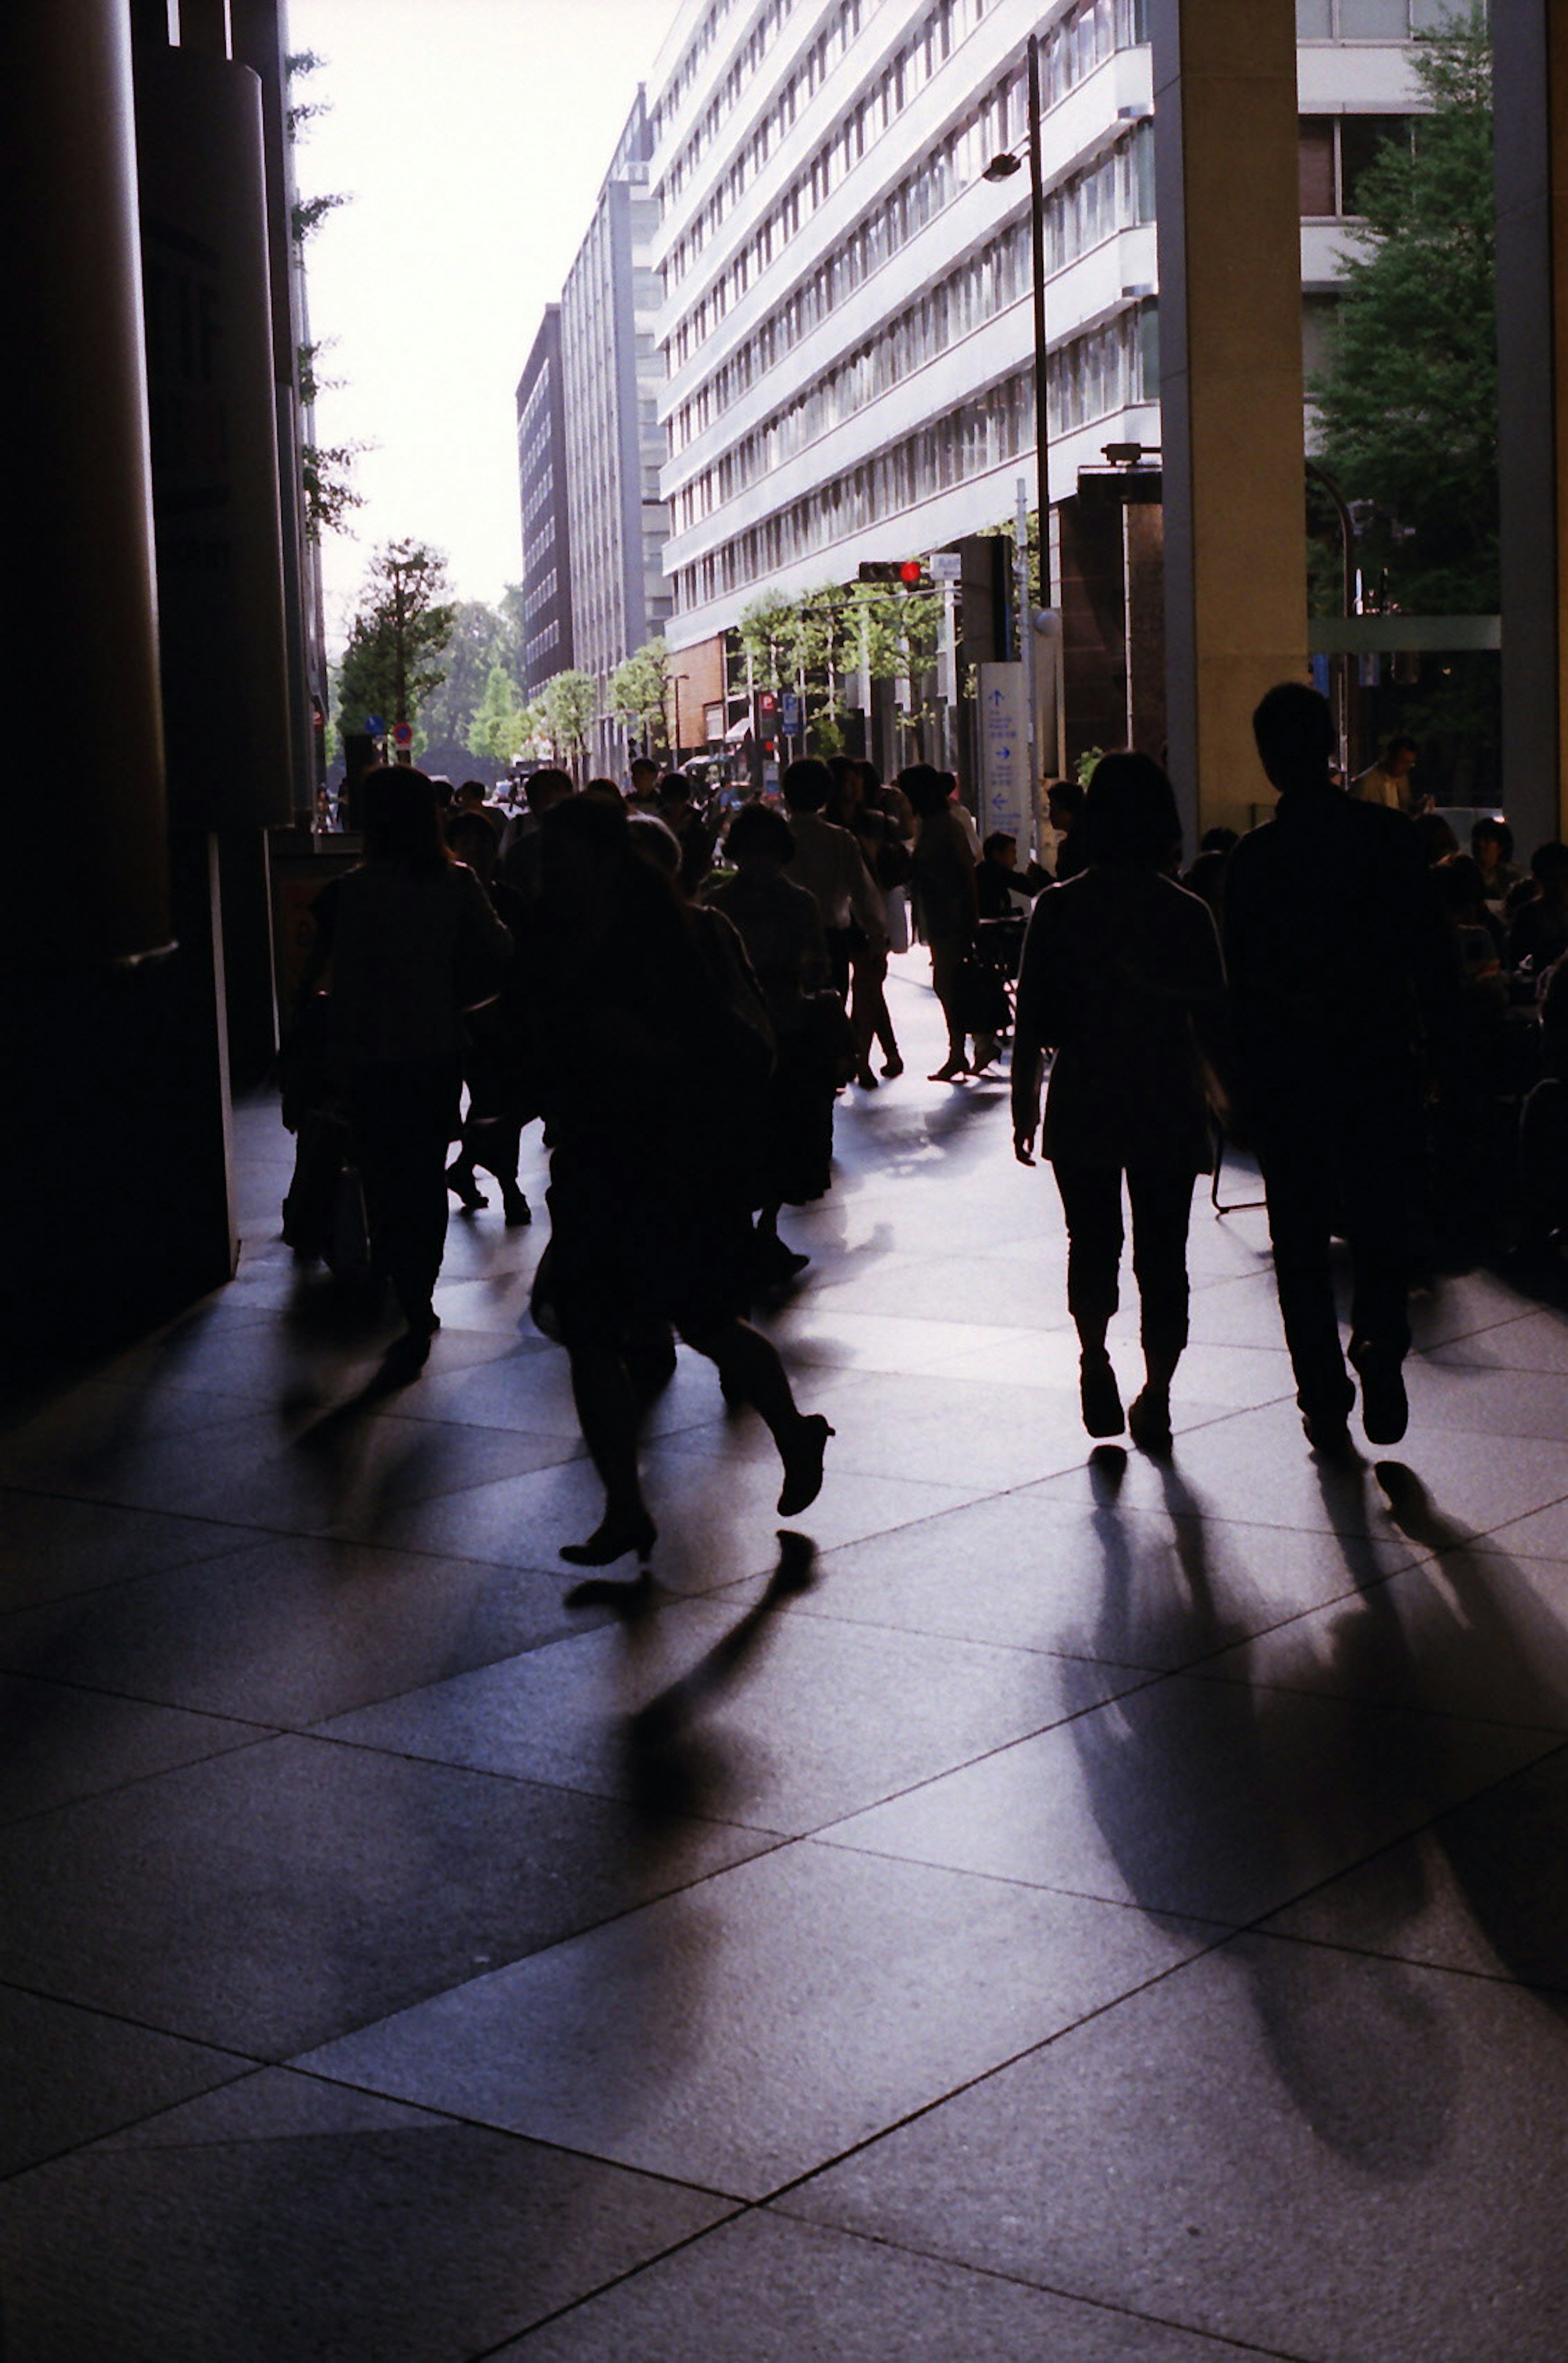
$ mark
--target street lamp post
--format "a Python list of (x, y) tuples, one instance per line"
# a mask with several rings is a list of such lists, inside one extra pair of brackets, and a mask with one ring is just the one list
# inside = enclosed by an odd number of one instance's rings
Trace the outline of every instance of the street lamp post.
[[(1039, 37), (1031, 32), (1027, 43), (1028, 147), (1030, 194), (1036, 456), (1039, 601), (1042, 608), (1051, 606), (1049, 449), (1049, 380), (1047, 347), (1045, 224), (1040, 119)], [(1006, 181), (1022, 169), (1022, 158), (1006, 150), (989, 161), (982, 177), (994, 182)]]

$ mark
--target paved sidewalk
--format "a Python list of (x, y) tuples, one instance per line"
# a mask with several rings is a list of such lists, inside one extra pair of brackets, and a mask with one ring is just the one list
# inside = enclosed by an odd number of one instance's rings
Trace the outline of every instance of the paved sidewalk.
[[(5, 1612), (0, 1617), (0, 2355), (6, 2363), (582, 2363), (585, 2361), (1215, 2363), (1249, 2353), (1333, 2363), (1560, 2363), (1568, 2349), (1568, 1322), (1478, 1274), (1419, 1302), (1407, 1445), (1345, 1470), (1315, 1464), (1295, 1415), (1261, 1214), (1194, 1212), (1195, 1342), (1178, 1377), (1173, 1461), (1090, 1449), (1079, 1422), (1060, 1212), (1049, 1174), (1014, 1164), (1003, 1083), (935, 1086), (936, 1012), (912, 957), (891, 992), (909, 1071), (840, 1105), (839, 1187), (783, 1227), (814, 1258), (806, 1284), (772, 1323), (803, 1402), (836, 1424), (806, 1589), (775, 1539), (778, 1463), (756, 1423), (726, 1416), (713, 1371), (687, 1352), (649, 1425), (659, 1603), (641, 1618), (570, 1607), (556, 1548), (598, 1516), (561, 1355), (526, 1316), (541, 1234), (455, 1214), (428, 1373), (389, 1401), (357, 1402), (381, 1348), (275, 1240), (291, 1148), (269, 1104), (240, 1111), (247, 1251), (235, 1284), (0, 1437)], [(1136, 1381), (1135, 1318), (1112, 1332), (1125, 1391)]]

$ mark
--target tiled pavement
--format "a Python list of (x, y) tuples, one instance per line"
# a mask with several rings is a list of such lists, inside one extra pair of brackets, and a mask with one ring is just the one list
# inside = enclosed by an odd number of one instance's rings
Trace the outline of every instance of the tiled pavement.
[(581, 2358), (1182, 2363), (1254, 2354), (1339, 2363), (1562, 2363), (1568, 2328), (1568, 1323), (1478, 1274), (1420, 1302), (1407, 1444), (1345, 1472), (1316, 1466), (1296, 1423), (1260, 1215), (1194, 1213), (1195, 1324), (1169, 1467), (1085, 1446), (1050, 1175), (1012, 1162), (1003, 1088), (930, 1086), (934, 1012), (911, 960), (894, 989), (910, 1072), (841, 1114), (840, 1186), (785, 1227), (814, 1254), (809, 1284), (772, 1323), (806, 1402), (836, 1422), (808, 1589), (774, 1586), (777, 1466), (754, 1424), (725, 1418), (712, 1371), (687, 1355), (650, 1425), (662, 1594), (645, 1617), (569, 1609), (556, 1548), (597, 1514), (560, 1354), (529, 1328), (525, 1299), (540, 1235), (455, 1217), (429, 1373), (390, 1401), (356, 1401), (380, 1348), (272, 1237), (290, 1148), (267, 1105), (241, 1111), (247, 1255), (235, 1284), (0, 1438), (5, 1591), (0, 1626), (0, 2352), (5, 2363), (581, 2363)]

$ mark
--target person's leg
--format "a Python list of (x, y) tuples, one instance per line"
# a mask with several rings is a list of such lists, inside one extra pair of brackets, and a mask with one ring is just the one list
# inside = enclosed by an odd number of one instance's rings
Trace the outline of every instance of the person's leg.
[(1281, 1316), (1297, 1389), (1296, 1400), (1311, 1442), (1333, 1449), (1344, 1448), (1346, 1419), (1355, 1399), (1340, 1345), (1329, 1245), (1337, 1214), (1335, 1175), (1328, 1112), (1318, 1110), (1315, 1118), (1318, 1129), (1274, 1127), (1260, 1150)]
[(431, 1300), (443, 1257), (448, 1217), (447, 1152), (457, 1128), (460, 1083), (456, 1063), (439, 1062), (361, 1073), (354, 1091), (354, 1137), (365, 1185), (373, 1249), (386, 1270), (413, 1340), (427, 1341), (438, 1326)]
[(904, 1065), (887, 1006), (884, 978), (878, 981), (873, 1015), (873, 1030), (876, 1042), (884, 1056), (883, 1074), (891, 1079), (902, 1073)]
[(646, 1561), (657, 1536), (642, 1495), (637, 1453), (639, 1400), (625, 1357), (617, 1345), (591, 1332), (571, 1331), (567, 1339), (574, 1404), (589, 1455), (606, 1490), (605, 1511), (599, 1526), (584, 1543), (562, 1545), (560, 1556), (573, 1564), (606, 1566), (633, 1548)]
[(1081, 1399), (1085, 1427), (1092, 1436), (1102, 1437), (1120, 1434), (1126, 1422), (1106, 1342), (1109, 1322), (1118, 1306), (1118, 1270), (1124, 1237), (1121, 1205), (1121, 1174), (1118, 1168), (1076, 1165), (1056, 1158), (1052, 1166), (1068, 1230), (1067, 1298), (1081, 1348)]
[(726, 1398), (749, 1402), (767, 1425), (784, 1462), (784, 1480), (777, 1505), (781, 1514), (795, 1514), (808, 1506), (820, 1490), (826, 1442), (836, 1433), (822, 1414), (803, 1414), (796, 1404), (782, 1360), (769, 1339), (739, 1316), (680, 1327), (685, 1341), (716, 1364)]
[(958, 981), (965, 949), (961, 941), (949, 937), (936, 937), (930, 944), (933, 988), (943, 1012), (948, 1034), (948, 1055), (945, 1063), (929, 1080), (952, 1081), (968, 1071), (965, 1031), (961, 1023), (958, 1004)]
[(1377, 1107), (1362, 1107), (1346, 1129), (1341, 1159), (1345, 1233), (1351, 1258), (1351, 1360), (1361, 1381), (1362, 1425), (1371, 1442), (1397, 1443), (1406, 1432), (1408, 1414), (1401, 1366), (1409, 1348), (1408, 1292), (1411, 1249), (1411, 1212), (1419, 1168), (1419, 1109), (1394, 1088)]
[(1171, 1441), (1169, 1387), (1187, 1341), (1189, 1294), (1186, 1253), (1194, 1177), (1184, 1170), (1176, 1173), (1159, 1167), (1129, 1168), (1127, 1179), (1132, 1225), (1133, 1267), (1140, 1292), (1141, 1338), (1146, 1372), (1145, 1385), (1129, 1410), (1129, 1424), (1135, 1441), (1146, 1450), (1168, 1451)]

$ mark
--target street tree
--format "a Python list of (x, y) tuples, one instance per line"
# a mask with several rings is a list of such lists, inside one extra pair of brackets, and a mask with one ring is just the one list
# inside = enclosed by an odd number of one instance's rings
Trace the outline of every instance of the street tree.
[(643, 754), (667, 751), (669, 741), (669, 698), (671, 676), (667, 647), (662, 636), (656, 636), (639, 648), (611, 674), (606, 690), (607, 705), (629, 739), (636, 742)]
[(504, 665), (494, 663), (489, 670), (484, 697), (470, 717), (466, 744), (473, 754), (503, 770), (509, 768), (520, 750), (523, 737), (522, 719), (516, 693)]
[(443, 595), (447, 589), (444, 557), (422, 542), (406, 539), (386, 543), (373, 557), (359, 609), (350, 628), (342, 666), (339, 709), (346, 731), (361, 731), (373, 713), (394, 724), (413, 722), (423, 704), (445, 678), (444, 649), (451, 635), (457, 610)]
[(1498, 596), (1497, 397), (1494, 150), (1490, 46), (1484, 12), (1473, 6), (1436, 33), (1418, 36), (1410, 56), (1428, 111), (1415, 117), (1412, 143), (1388, 142), (1358, 181), (1355, 202), (1363, 219), (1346, 231), (1350, 247), (1327, 367), (1308, 383), (1319, 423), (1322, 460), (1350, 501), (1372, 505), (1359, 549), (1364, 573), (1378, 582), (1386, 569), (1389, 594), (1408, 614), (1494, 612)]
[(586, 750), (589, 733), (597, 712), (597, 693), (594, 679), (579, 670), (566, 670), (555, 675), (546, 683), (536, 702), (542, 731), (554, 762), (569, 765), (578, 762)]

